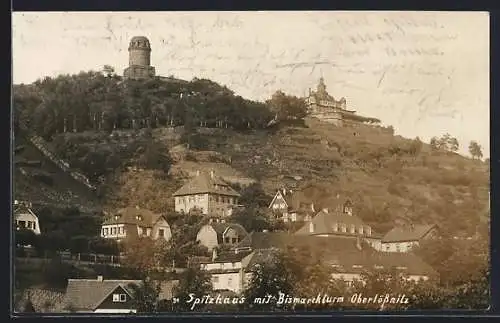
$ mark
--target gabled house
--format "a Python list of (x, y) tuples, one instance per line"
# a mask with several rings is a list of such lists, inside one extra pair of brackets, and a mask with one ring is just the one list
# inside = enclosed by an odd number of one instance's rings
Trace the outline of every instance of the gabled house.
[(238, 205), (238, 201), (240, 194), (233, 189), (229, 184), (223, 181), (220, 177), (216, 176), (214, 171), (207, 173), (198, 171), (196, 176), (188, 182), (173, 194), (175, 201), (175, 211), (181, 213), (189, 213), (190, 211), (197, 210), (206, 215), (223, 216), (230, 216), (234, 207)]
[(162, 238), (168, 241), (172, 235), (171, 229), (165, 216), (160, 214), (156, 214), (151, 211), (139, 208), (128, 207), (119, 210), (114, 214), (109, 217), (103, 222), (101, 230), (101, 237), (106, 238), (120, 240), (130, 237), (135, 237), (148, 236), (154, 239)]
[(309, 202), (303, 197), (301, 193), (283, 188), (278, 190), (267, 208), (278, 218), (279, 218), (285, 222), (289, 222), (308, 221), (315, 212), (314, 205), (313, 203)]
[(136, 313), (137, 309), (134, 305), (134, 293), (129, 284), (134, 284), (139, 286), (143, 283), (138, 280), (104, 280), (102, 276), (98, 276), (97, 279), (69, 279), (66, 291), (65, 300), (65, 309), (71, 312), (90, 313)]
[(323, 237), (327, 237), (332, 236), (348, 238), (355, 238), (360, 237), (375, 249), (378, 250), (380, 247), (380, 236), (372, 230), (370, 226), (365, 224), (359, 217), (354, 214), (352, 201), (346, 199), (344, 202), (337, 205), (333, 209), (324, 208), (320, 211), (309, 221), (294, 234), (301, 235), (311, 235)]
[(213, 250), (213, 254), (211, 259), (199, 261), (199, 268), (209, 273), (214, 291), (230, 291), (238, 294), (242, 293), (245, 287), (245, 268), (249, 262), (251, 251), (232, 251), (218, 254), (215, 248)]
[(24, 203), (16, 200), (14, 203), (14, 213), (13, 211), (15, 221), (16, 229), (18, 230), (23, 229), (27, 229), (33, 231), (37, 235), (41, 233), (40, 228), (39, 221), (37, 215), (32, 211), (30, 203)]
[(381, 250), (385, 252), (406, 252), (410, 251), (413, 247), (418, 246), (422, 240), (437, 237), (438, 233), (437, 227), (434, 225), (410, 225), (405, 227), (396, 227), (391, 230), (386, 234), (383, 237), (381, 241)]
[(219, 246), (232, 246), (237, 244), (241, 242), (248, 234), (244, 227), (239, 224), (235, 223), (217, 222), (213, 222), (211, 219), (209, 223), (201, 227), (197, 235), (197, 240), (202, 245), (206, 246), (210, 250), (211, 250)]

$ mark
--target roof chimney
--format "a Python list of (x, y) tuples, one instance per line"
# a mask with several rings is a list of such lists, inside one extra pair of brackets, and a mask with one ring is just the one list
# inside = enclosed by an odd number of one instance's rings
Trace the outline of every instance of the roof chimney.
[(213, 219), (211, 217), (209, 220), (209, 224), (212, 224), (213, 223)]
[(287, 195), (286, 194), (286, 190), (284, 187), (282, 190), (283, 196)]
[(135, 207), (136, 209), (140, 209), (140, 208), (137, 204)]
[(102, 275), (98, 275), (97, 277), (97, 281), (101, 281), (99, 282), (103, 281), (103, 276)]
[(18, 200), (14, 200), (14, 205), (18, 205), (19, 203), (19, 201)]
[(212, 169), (210, 172), (210, 177), (213, 179), (215, 175), (215, 173)]
[(196, 176), (199, 176), (200, 175), (200, 171), (198, 169), (196, 172)]
[(321, 210), (325, 213), (328, 213), (328, 208), (323, 208), (323, 210)]
[(221, 219), (220, 223), (221, 221), (221, 223), (225, 223), (225, 219)]
[(358, 250), (362, 250), (362, 246), (360, 237), (358, 236), (357, 235), (356, 243), (356, 247)]
[(314, 212), (315, 212), (314, 205), (315, 204), (311, 203), (311, 211)]

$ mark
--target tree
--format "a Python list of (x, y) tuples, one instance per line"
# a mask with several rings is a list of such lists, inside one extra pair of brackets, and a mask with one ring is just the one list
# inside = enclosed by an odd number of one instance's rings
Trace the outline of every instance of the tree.
[(480, 144), (475, 141), (471, 141), (468, 148), (469, 152), (471, 155), (473, 159), (477, 159), (479, 160), (483, 157), (482, 148)]
[(182, 273), (179, 279), (180, 283), (174, 289), (174, 295), (179, 301), (174, 305), (174, 309), (181, 312), (192, 311), (202, 311), (205, 305), (200, 304), (193, 308), (192, 309), (193, 304), (187, 302), (193, 298), (200, 298), (212, 292), (212, 285), (210, 275), (198, 268), (188, 267), (185, 272)]
[(305, 101), (302, 99), (295, 96), (287, 95), (283, 91), (278, 90), (272, 95), (271, 99), (266, 102), (270, 108), (271, 111), (277, 115), (279, 120), (298, 119), (303, 119), (307, 114)]
[(267, 195), (264, 191), (262, 187), (261, 183), (253, 183), (246, 187), (240, 192), (241, 196), (240, 195), (239, 203), (248, 207), (253, 207), (251, 206), (260, 207), (267, 207), (269, 204), (272, 198)]
[[(245, 303), (248, 309), (256, 311), (270, 311), (279, 309), (286, 310), (289, 305), (284, 304), (281, 306), (277, 303), (280, 292), (286, 295), (293, 295), (295, 281), (291, 271), (287, 266), (290, 262), (282, 252), (275, 251), (272, 255), (271, 259), (263, 263), (256, 264), (253, 268), (251, 278), (247, 287), (244, 292), (247, 302)], [(262, 300), (260, 303), (255, 300)]]
[(265, 214), (262, 209), (250, 206), (242, 209), (238, 209), (234, 211), (229, 220), (229, 222), (234, 222), (239, 224), (243, 226), (247, 232), (261, 232), (264, 230), (268, 230), (272, 229), (272, 224), (269, 218)]
[(136, 270), (144, 277), (148, 277), (158, 268), (165, 266), (164, 258), (168, 250), (168, 243), (163, 239), (159, 239), (155, 240), (149, 237), (129, 237), (124, 241), (125, 265)]
[(131, 283), (128, 287), (132, 290), (133, 296), (133, 305), (139, 313), (155, 313), (159, 311), (160, 307), (159, 297), (161, 289), (160, 283), (158, 282), (147, 279), (145, 279), (139, 284)]

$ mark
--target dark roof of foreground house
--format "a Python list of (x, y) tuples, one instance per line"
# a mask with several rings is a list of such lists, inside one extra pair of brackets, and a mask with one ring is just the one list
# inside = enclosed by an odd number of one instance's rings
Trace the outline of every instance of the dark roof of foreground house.
[(103, 223), (103, 225), (118, 224), (129, 224), (142, 226), (147, 227), (152, 227), (162, 216), (166, 221), (166, 219), (163, 215), (155, 213), (149, 210), (135, 207), (127, 207), (119, 210), (114, 214), (108, 217)]
[(173, 196), (180, 196), (209, 193), (222, 195), (239, 197), (241, 195), (233, 189), (229, 184), (225, 182), (219, 177), (214, 174), (214, 172), (207, 173), (205, 172), (199, 172), (199, 174), (194, 177), (173, 194)]
[(74, 309), (78, 311), (94, 311), (116, 288), (121, 287), (132, 297), (133, 293), (129, 286), (131, 284), (139, 285), (143, 283), (138, 280), (109, 280), (87, 279), (68, 279), (68, 283), (66, 291), (66, 304)]
[(421, 239), (431, 231), (436, 225), (414, 225), (407, 227), (396, 227), (391, 230), (382, 238), (382, 242), (398, 242), (413, 241), (417, 241)]

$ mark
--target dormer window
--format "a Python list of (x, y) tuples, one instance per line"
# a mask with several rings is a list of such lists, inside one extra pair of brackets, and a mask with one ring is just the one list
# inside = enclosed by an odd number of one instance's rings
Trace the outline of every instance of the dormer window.
[(366, 230), (366, 234), (367, 236), (371, 236), (371, 227), (367, 227), (365, 228)]
[(142, 216), (141, 215), (137, 215), (136, 218), (136, 220), (141, 221), (142, 221)]
[(351, 234), (355, 234), (355, 225), (351, 225), (350, 228), (350, 232)]
[(358, 232), (361, 236), (363, 233), (363, 226), (360, 226), (358, 230)]
[(342, 224), (342, 232), (345, 233), (347, 232), (347, 228), (346, 224)]
[(334, 223), (333, 227), (333, 231), (336, 232), (338, 231), (338, 223)]
[(348, 202), (344, 203), (343, 209), (343, 213), (348, 215), (352, 215), (352, 203), (350, 201), (346, 201)]

